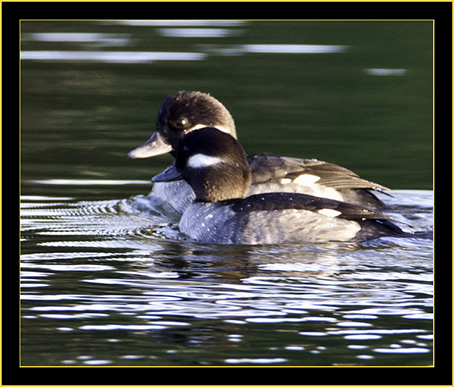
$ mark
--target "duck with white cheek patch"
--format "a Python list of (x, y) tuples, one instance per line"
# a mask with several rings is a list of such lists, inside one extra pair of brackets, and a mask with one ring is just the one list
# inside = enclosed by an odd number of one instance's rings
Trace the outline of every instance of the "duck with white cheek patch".
[(387, 217), (373, 210), (345, 202), (296, 193), (265, 193), (245, 197), (251, 186), (251, 169), (244, 151), (240, 144), (230, 135), (215, 128), (206, 127), (189, 133), (178, 140), (175, 153), (176, 159), (174, 168), (170, 168), (155, 177), (154, 182), (167, 182), (182, 179), (187, 182), (195, 193), (195, 199), (184, 212), (179, 224), (180, 230), (196, 241), (224, 244), (272, 244), (361, 240), (383, 236), (396, 236), (404, 234), (402, 230), (391, 222)]
[[(346, 168), (319, 160), (260, 155), (253, 155), (246, 158), (252, 171), (251, 182), (245, 196), (269, 192), (280, 192), (301, 193), (348, 202), (373, 209), (380, 209), (384, 207), (383, 203), (374, 195), (373, 191), (383, 192), (386, 188), (378, 184), (365, 180)], [(213, 127), (236, 139), (236, 130), (233, 118), (223, 104), (209, 94), (192, 91), (180, 91), (166, 98), (158, 113), (156, 131), (145, 144), (127, 154), (132, 158), (145, 158), (170, 153), (175, 156), (176, 147), (179, 140), (188, 134), (206, 127)], [(167, 184), (156, 183), (148, 196), (143, 198), (141, 202), (144, 206), (154, 210), (156, 206), (162, 208), (165, 214), (177, 220), (196, 196), (186, 181), (178, 181)]]

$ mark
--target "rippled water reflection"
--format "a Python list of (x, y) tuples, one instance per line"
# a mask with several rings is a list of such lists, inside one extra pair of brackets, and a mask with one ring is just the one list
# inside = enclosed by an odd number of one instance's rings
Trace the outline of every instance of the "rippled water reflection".
[[(80, 201), (24, 197), (22, 212), (22, 365), (227, 365), (431, 365), (432, 359), (432, 241), (425, 239), (400, 239), (384, 238), (359, 245), (350, 243), (288, 246), (220, 246), (190, 242), (171, 224), (157, 215), (135, 213), (132, 205), (135, 199), (115, 201)], [(419, 230), (431, 229), (431, 193), (426, 191), (398, 191), (392, 202), (401, 203), (393, 214)]]

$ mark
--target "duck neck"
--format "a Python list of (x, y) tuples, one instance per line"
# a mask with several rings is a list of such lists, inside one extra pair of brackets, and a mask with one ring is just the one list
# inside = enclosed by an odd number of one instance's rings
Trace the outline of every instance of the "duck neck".
[(193, 175), (188, 181), (196, 195), (196, 201), (212, 203), (232, 199), (239, 199), (244, 198), (251, 184), (251, 173), (250, 168), (241, 168), (240, 166), (222, 167), (222, 171), (215, 169), (201, 170), (200, 173)]

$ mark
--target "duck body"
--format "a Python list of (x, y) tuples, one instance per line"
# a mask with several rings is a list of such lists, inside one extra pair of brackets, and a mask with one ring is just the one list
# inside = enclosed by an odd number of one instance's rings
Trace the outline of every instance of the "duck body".
[(196, 241), (224, 244), (274, 244), (312, 242), (349, 241), (403, 233), (386, 216), (367, 208), (335, 200), (297, 193), (285, 192), (256, 194), (245, 197), (250, 190), (251, 178), (251, 169), (246, 155), (240, 145), (233, 137), (214, 128), (203, 128), (188, 134), (181, 138), (176, 148), (176, 158), (175, 165), (153, 179), (159, 182), (166, 182), (183, 179), (189, 184), (195, 195), (195, 199), (185, 210), (179, 223), (180, 230)]
[[(325, 207), (340, 202), (325, 200), (318, 200), (319, 210), (310, 203), (315, 198), (302, 194), (272, 193), (249, 196), (243, 200), (236, 202), (227, 201), (214, 203), (194, 202), (188, 206), (181, 219), (179, 226), (181, 231), (197, 241), (222, 244), (280, 244), (319, 243), (335, 241), (348, 241), (375, 238), (381, 236), (398, 235), (402, 232), (384, 216), (372, 212), (361, 214), (361, 209), (355, 208), (358, 212), (350, 218), (345, 213)], [(278, 200), (281, 205), (276, 207), (270, 205)], [(263, 203), (262, 210), (256, 205)]]
[[(374, 195), (373, 191), (383, 192), (388, 189), (380, 185), (361, 178), (352, 171), (334, 164), (312, 159), (304, 159), (264, 155), (249, 155), (247, 159), (251, 169), (251, 184), (245, 196), (267, 193), (280, 192), (299, 193), (347, 202), (375, 209), (384, 208), (382, 201)], [(148, 141), (128, 154), (132, 158), (140, 158), (151, 157), (170, 152), (175, 157), (177, 144), (181, 138), (194, 131), (208, 127), (214, 128), (236, 139), (236, 130), (233, 118), (225, 107), (213, 97), (205, 93), (190, 91), (180, 91), (166, 98), (159, 111), (157, 121), (157, 130)], [(168, 182), (164, 183), (155, 181), (152, 191), (146, 198), (152, 203), (156, 203), (174, 218), (178, 219), (193, 201), (196, 195), (185, 181)]]
[[(313, 159), (304, 159), (258, 155), (248, 156), (248, 160), (252, 173), (251, 185), (247, 192), (246, 196), (267, 193), (279, 192), (300, 193), (361, 205), (376, 209), (383, 207), (381, 201), (366, 188), (352, 188), (342, 189), (338, 188), (343, 184), (364, 186), (371, 183), (356, 176), (350, 171), (337, 165)], [(170, 218), (179, 219), (187, 208), (195, 200), (195, 195), (189, 184), (182, 180), (168, 183), (155, 182), (154, 186), (147, 199), (163, 210)], [(323, 179), (323, 174), (329, 176)], [(343, 180), (349, 179), (348, 184)], [(340, 176), (337, 181), (335, 175)], [(382, 190), (376, 187), (371, 189)]]

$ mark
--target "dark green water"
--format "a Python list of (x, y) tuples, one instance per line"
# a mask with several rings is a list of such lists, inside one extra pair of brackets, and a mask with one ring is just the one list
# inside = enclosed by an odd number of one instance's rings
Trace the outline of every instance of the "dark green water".
[[(244, 22), (227, 26), (214, 26), (225, 37), (173, 37), (164, 35), (171, 26), (132, 26), (119, 23), (22, 22), (22, 51), (80, 51), (94, 54), (98, 51), (196, 53), (202, 60), (159, 60), (143, 63), (115, 63), (80, 60), (22, 60), (22, 179), (80, 178), (131, 179), (145, 180), (168, 164), (170, 158), (162, 157), (151, 160), (128, 160), (124, 155), (148, 138), (153, 130), (158, 109), (165, 96), (181, 89), (193, 89), (211, 93), (226, 105), (235, 118), (241, 142), (248, 153), (271, 152), (281, 155), (321, 159), (346, 166), (366, 178), (394, 189), (432, 189), (432, 22)], [(247, 45), (320, 45), (341, 47), (339, 52), (305, 54), (248, 52)], [(32, 34), (71, 33), (106, 34), (98, 36), (87, 35), (80, 41), (48, 41), (57, 37)], [(373, 75), (373, 69), (388, 69), (388, 75)]]
[(425, 366), (432, 365), (432, 241), (385, 240), (359, 246), (341, 244), (289, 246), (223, 247), (186, 242), (172, 225), (161, 218), (132, 212), (129, 197), (150, 192), (150, 177), (164, 169), (171, 161), (170, 155), (144, 160), (128, 160), (126, 153), (144, 142), (151, 135), (161, 100), (178, 89), (193, 89), (211, 93), (226, 105), (235, 119), (239, 138), (248, 153), (263, 152), (330, 161), (348, 167), (365, 178), (395, 189), (394, 198), (383, 198), (397, 208), (393, 215), (415, 230), (432, 229), (432, 22), (270, 22), (158, 23), (142, 25), (120, 22), (22, 22), (21, 103), (22, 262), (21, 361), (24, 366), (208, 365), (305, 366), (368, 365)]

